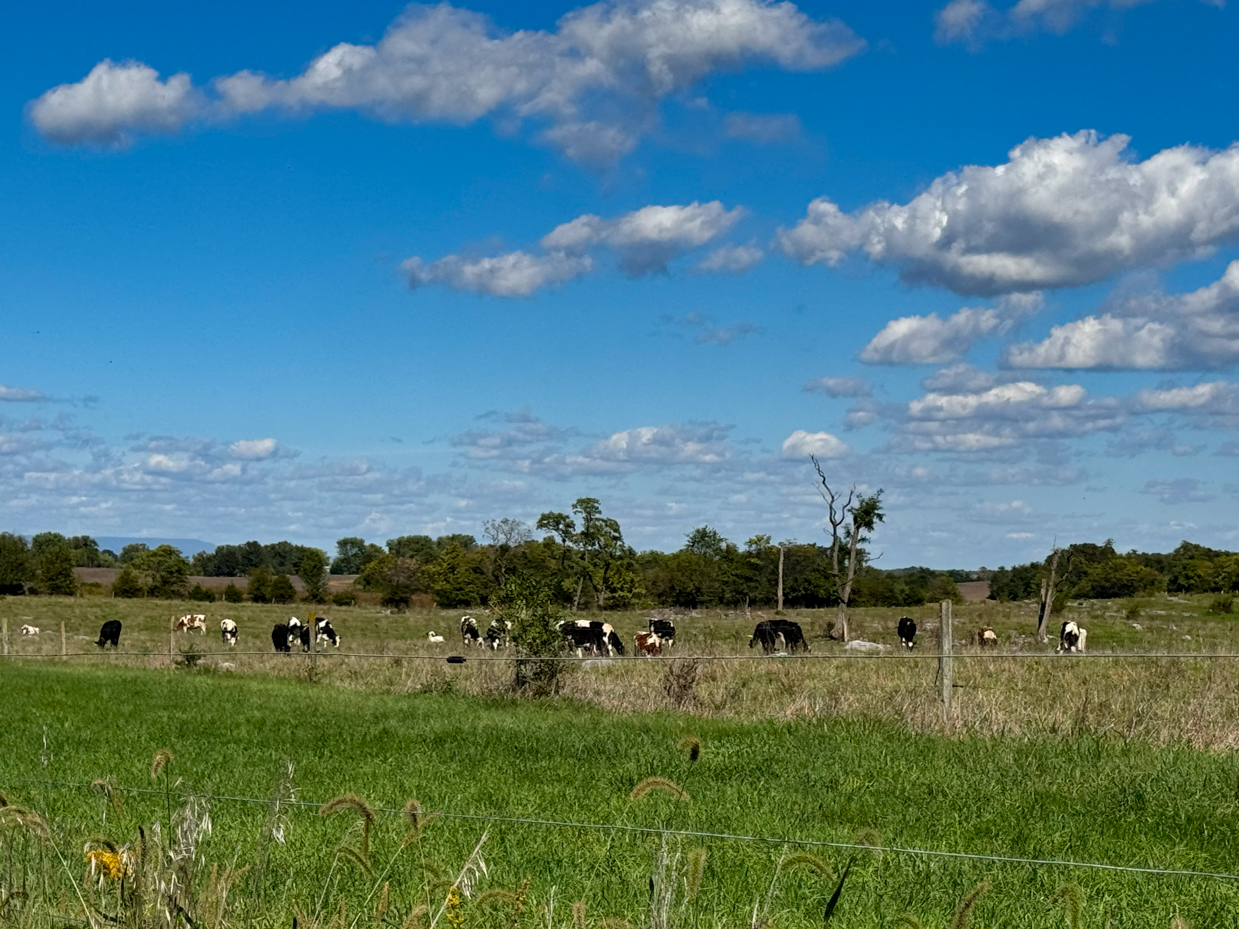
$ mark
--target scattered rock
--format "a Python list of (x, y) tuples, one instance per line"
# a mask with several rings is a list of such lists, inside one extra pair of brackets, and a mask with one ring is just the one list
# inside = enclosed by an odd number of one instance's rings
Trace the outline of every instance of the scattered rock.
[(218, 666), (219, 670), (228, 672), (235, 671), (235, 664), (232, 662), (221, 662)]
[(1189, 635), (1183, 635), (1182, 638), (1184, 640), (1191, 640), (1192, 637)]
[(1133, 629), (1137, 631), (1143, 631), (1143, 628), (1141, 624), (1134, 622), (1130, 624)]
[(885, 651), (891, 649), (890, 645), (871, 642), (865, 640), (857, 639), (849, 642), (844, 645), (844, 650), (863, 652), (872, 652)]
[(615, 664), (616, 663), (614, 659), (591, 659), (581, 662), (581, 668), (590, 668), (601, 667)]

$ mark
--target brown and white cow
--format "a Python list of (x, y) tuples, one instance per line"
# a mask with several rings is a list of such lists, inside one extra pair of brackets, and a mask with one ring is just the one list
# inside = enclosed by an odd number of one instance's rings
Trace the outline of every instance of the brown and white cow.
[(998, 637), (992, 628), (984, 625), (977, 633), (977, 644), (982, 647), (996, 647), (998, 644)]
[(176, 622), (176, 631), (185, 632), (189, 632), (193, 630), (198, 630), (201, 634), (205, 635), (206, 629), (206, 618), (205, 614), (187, 614), (180, 617)]
[(649, 656), (657, 656), (662, 654), (663, 648), (663, 641), (655, 632), (637, 632), (634, 637), (634, 653)]

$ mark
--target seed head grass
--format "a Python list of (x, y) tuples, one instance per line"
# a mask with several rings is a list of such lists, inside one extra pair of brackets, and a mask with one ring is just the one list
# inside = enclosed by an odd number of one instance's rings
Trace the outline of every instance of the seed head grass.
[(680, 801), (689, 802), (690, 798), (686, 791), (669, 779), (652, 775), (640, 781), (632, 790), (629, 798), (634, 801), (638, 801), (654, 790), (665, 792)]

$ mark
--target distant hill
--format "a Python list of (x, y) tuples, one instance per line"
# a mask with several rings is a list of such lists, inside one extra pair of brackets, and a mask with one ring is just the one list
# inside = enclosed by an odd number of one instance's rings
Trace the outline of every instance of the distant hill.
[(135, 543), (143, 543), (152, 548), (165, 544), (171, 545), (179, 549), (186, 557), (190, 557), (200, 551), (213, 552), (215, 548), (215, 544), (195, 539), (120, 537), (111, 537), (95, 536), (100, 548), (119, 553), (124, 546)]

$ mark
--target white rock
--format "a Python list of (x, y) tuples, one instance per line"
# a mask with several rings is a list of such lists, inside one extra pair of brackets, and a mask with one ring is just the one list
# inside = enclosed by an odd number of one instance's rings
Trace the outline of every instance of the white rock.
[(844, 645), (844, 650), (864, 652), (888, 651), (892, 646), (858, 639), (849, 642)]

